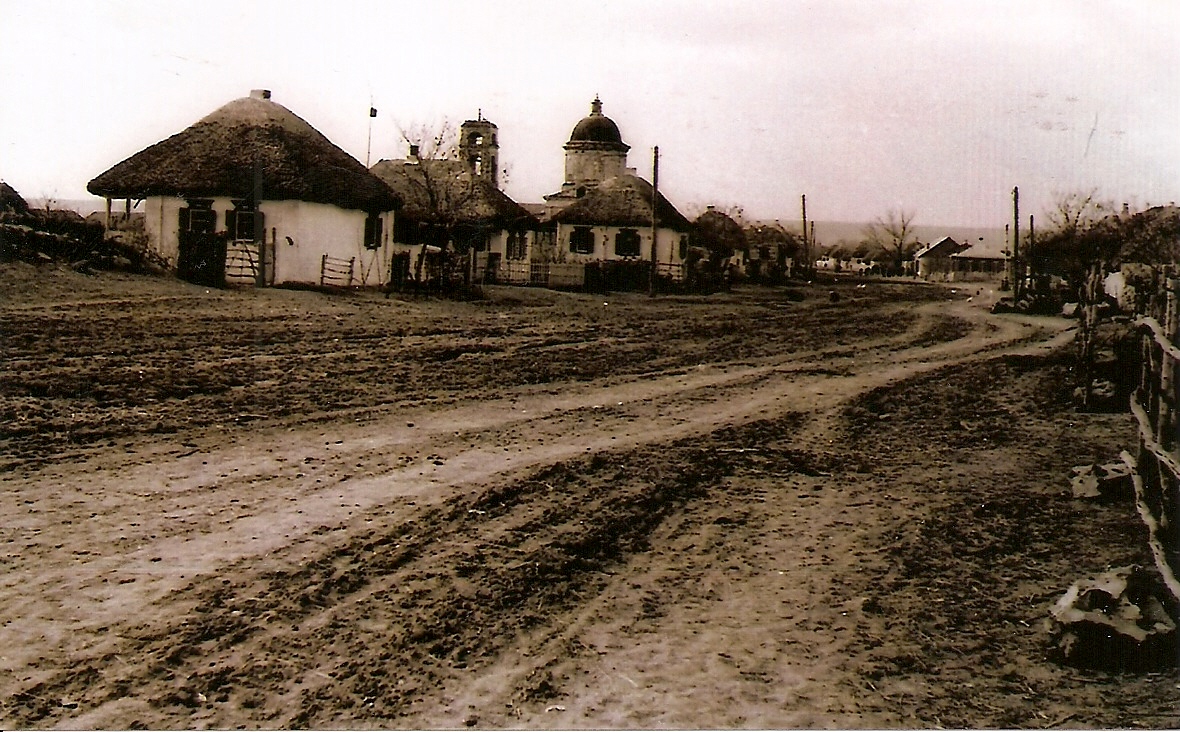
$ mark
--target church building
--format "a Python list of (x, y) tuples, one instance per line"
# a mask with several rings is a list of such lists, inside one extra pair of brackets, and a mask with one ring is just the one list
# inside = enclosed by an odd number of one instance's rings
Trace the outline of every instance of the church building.
[(655, 261), (672, 279), (681, 280), (691, 224), (663, 195), (655, 192), (652, 185), (627, 166), (628, 146), (624, 141), (616, 123), (602, 112), (602, 101), (596, 97), (591, 104), (591, 112), (575, 125), (565, 146), (565, 175), (561, 190), (545, 197), (546, 219), (555, 226), (552, 260), (578, 262), (652, 259), (653, 193), (655, 212)]

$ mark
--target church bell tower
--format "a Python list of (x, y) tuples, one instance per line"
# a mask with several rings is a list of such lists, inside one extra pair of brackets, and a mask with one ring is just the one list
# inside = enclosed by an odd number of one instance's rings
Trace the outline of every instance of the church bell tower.
[(477, 115), (477, 119), (464, 121), (460, 128), (459, 155), (468, 165), (473, 175), (488, 181), (495, 187), (499, 189), (498, 174), (498, 156), (497, 125), (483, 118), (481, 110)]

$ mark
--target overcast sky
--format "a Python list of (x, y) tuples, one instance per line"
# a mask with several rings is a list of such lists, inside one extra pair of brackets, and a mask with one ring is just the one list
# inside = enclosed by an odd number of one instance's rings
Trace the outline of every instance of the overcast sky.
[(1140, 206), (1180, 200), (1180, 3), (1173, 0), (1034, 0), (944, 1), (792, 0), (604, 2), (398, 2), (394, 0), (311, 2), (237, 0), (68, 2), (0, 0), (0, 176), (26, 197), (84, 198), (90, 178), (254, 88), (263, 88), (363, 163), (366, 155), (370, 100), (380, 113), (372, 125), (372, 160), (404, 156), (399, 127), (475, 118), (478, 110), (499, 126), (506, 191), (518, 201), (533, 202), (561, 187), (564, 142), (597, 93), (631, 147), (629, 164), (650, 179), (652, 146), (661, 147), (660, 190), (690, 216), (707, 204), (742, 207), (754, 218), (796, 218), (804, 192), (812, 219), (865, 221), (898, 207), (916, 213), (916, 223), (1000, 226), (1011, 218), (1011, 188), (1020, 185), (1022, 214), (1044, 211), (1055, 192), (1097, 189), (1107, 198)]

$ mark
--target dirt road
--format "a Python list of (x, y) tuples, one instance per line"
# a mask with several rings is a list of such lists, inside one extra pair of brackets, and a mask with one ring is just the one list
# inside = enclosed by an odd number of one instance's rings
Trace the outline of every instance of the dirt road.
[[(406, 389), (399, 398), (345, 399), (311, 410), (318, 389), (279, 382), (285, 367), (338, 379), (354, 343), (259, 336), (247, 354), (162, 345), (160, 351), (187, 353), (184, 371), (138, 356), (168, 384), (203, 374), (214, 384), (233, 363), (248, 362), (265, 406), (291, 398), (292, 408), (246, 412), (231, 388), (184, 424), (174, 417), (202, 397), (149, 399), (122, 406), (145, 414), (71, 447), (56, 461), (12, 444), (0, 505), (6, 544), (0, 593), (0, 724), (39, 727), (509, 726), (542, 727), (693, 726), (890, 726), (925, 723), (1028, 726), (1022, 708), (994, 689), (979, 708), (959, 705), (914, 716), (913, 702), (931, 694), (959, 700), (972, 683), (972, 662), (941, 670), (958, 689), (924, 687), (896, 672), (898, 657), (929, 664), (906, 649), (914, 606), (889, 606), (878, 580), (896, 576), (897, 549), (910, 547), (947, 497), (923, 498), (920, 486), (948, 469), (975, 479), (1004, 472), (986, 455), (914, 466), (914, 444), (850, 449), (860, 405), (909, 383), (1017, 356), (1039, 363), (1070, 337), (1064, 321), (991, 316), (961, 295), (883, 286), (877, 295), (846, 289), (845, 304), (799, 304), (795, 316), (811, 335), (769, 335), (766, 348), (726, 348), (709, 314), (686, 326), (675, 316), (637, 326), (633, 316), (655, 307), (640, 300), (556, 296), (572, 322), (554, 325), (549, 312), (521, 322), (521, 308), (432, 312), (420, 336), (412, 324), (390, 337), (404, 360), (387, 364)], [(315, 293), (216, 294), (219, 308), (271, 308), (281, 331), (371, 315), (391, 305), (375, 299), (328, 303)], [(151, 291), (112, 301), (86, 295), (74, 306), (84, 312), (159, 309), (204, 293)], [(7, 326), (56, 317), (62, 304), (12, 303), (3, 312)], [(720, 317), (765, 313), (769, 303), (732, 296), (717, 308)], [(1069, 696), (1046, 708), (1035, 727), (1078, 712)], [(958, 415), (977, 433), (987, 433), (988, 410)], [(661, 348), (648, 352), (637, 327), (668, 336)], [(529, 369), (565, 370), (566, 378), (524, 377), (523, 354)], [(622, 305), (631, 312), (616, 321), (596, 309)], [(119, 351), (108, 341), (91, 351), (116, 360)], [(87, 424), (110, 424), (109, 415), (92, 409)], [(120, 385), (108, 369), (97, 382)]]

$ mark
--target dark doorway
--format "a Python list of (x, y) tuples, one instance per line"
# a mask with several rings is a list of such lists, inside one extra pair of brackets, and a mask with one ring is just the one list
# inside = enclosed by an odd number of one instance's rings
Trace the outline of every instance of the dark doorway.
[(225, 286), (225, 272), (227, 248), (225, 240), (215, 235), (217, 213), (211, 208), (212, 200), (188, 200), (188, 207), (179, 210), (178, 276), (185, 281), (207, 286), (220, 287)]

